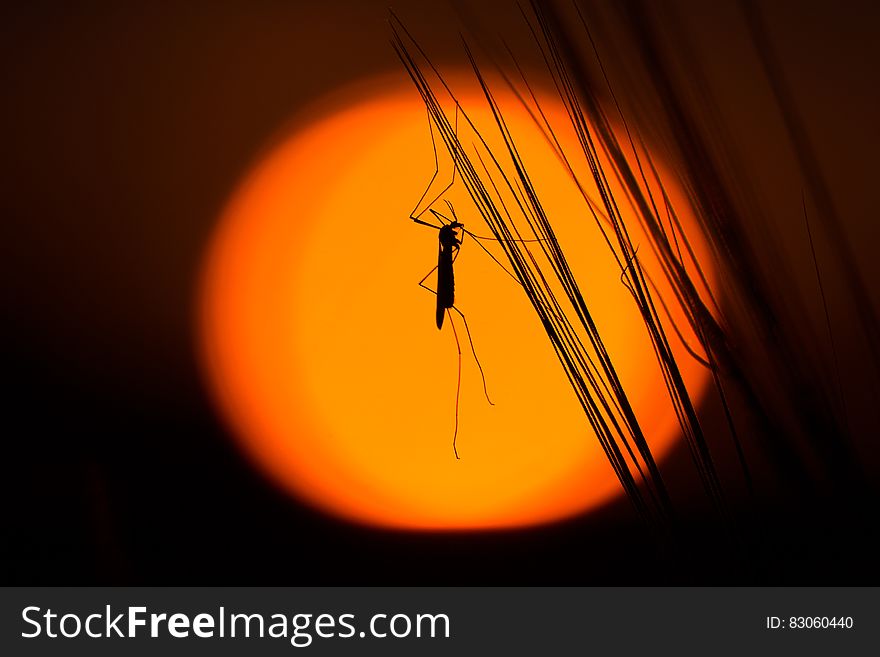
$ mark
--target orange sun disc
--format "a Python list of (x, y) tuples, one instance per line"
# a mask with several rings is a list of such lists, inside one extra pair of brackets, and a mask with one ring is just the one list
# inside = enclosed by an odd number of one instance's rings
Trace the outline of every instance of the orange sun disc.
[[(426, 109), (410, 82), (397, 75), (365, 81), (333, 95), (299, 117), (245, 175), (226, 206), (208, 246), (199, 289), (198, 340), (206, 375), (216, 400), (245, 453), (274, 482), (315, 507), (356, 522), (387, 527), (426, 530), (507, 528), (549, 522), (592, 510), (623, 492), (521, 287), (466, 235), (455, 264), (456, 305), (465, 313), (494, 406), (488, 405), (460, 316), (451, 314), (462, 350), (457, 461), (452, 450), (458, 358), (449, 316), (440, 332), (435, 325), (435, 297), (416, 284), (437, 263), (438, 231), (410, 222), (409, 215), (435, 169)], [(654, 454), (661, 459), (681, 434), (645, 326), (582, 196), (537, 125), (514, 95), (497, 86), (495, 94)], [(634, 245), (687, 340), (695, 341), (630, 207), (621, 205)], [(503, 153), (486, 99), (465, 77), (453, 79), (463, 109), (499, 153)], [(583, 181), (591, 180), (562, 104), (550, 94), (540, 100)], [(446, 196), (469, 231), (491, 236), (458, 177)], [(665, 176), (664, 185), (698, 256), (706, 254), (684, 196)], [(706, 371), (686, 355), (670, 330), (687, 385), (697, 400), (709, 380)], [(450, 182), (453, 166), (435, 130), (440, 165), (429, 199)], [(470, 145), (475, 136), (460, 116), (460, 137)], [(499, 244), (483, 242), (504, 263)], [(447, 213), (442, 200), (432, 207)]]

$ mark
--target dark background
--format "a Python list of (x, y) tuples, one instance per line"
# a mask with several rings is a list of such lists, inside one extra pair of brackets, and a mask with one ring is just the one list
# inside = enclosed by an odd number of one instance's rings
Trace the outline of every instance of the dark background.
[[(4, 7), (0, 24), (3, 148), (0, 202), (3, 219), (2, 256), (4, 399), (2, 470), (5, 487), (3, 583), (306, 584), (746, 583), (751, 581), (852, 584), (878, 582), (875, 491), (856, 504), (820, 487), (796, 505), (771, 485), (754, 504), (741, 503), (749, 546), (735, 546), (691, 496), (694, 481), (683, 449), (662, 466), (686, 512), (687, 549), (667, 553), (651, 544), (624, 499), (593, 515), (542, 529), (478, 534), (409, 534), (371, 530), (337, 522), (291, 501), (247, 465), (209, 402), (194, 353), (193, 299), (201, 253), (227, 195), (264, 144), (305, 104), (344, 83), (375, 72), (401, 69), (389, 44), (387, 1), (273, 2), (104, 3), (32, 2)], [(880, 147), (876, 2), (758, 2), (872, 298), (877, 301), (876, 149)], [(734, 144), (752, 193), (772, 223), (753, 227), (759, 243), (767, 230), (780, 237), (786, 251), (768, 265), (791, 269), (807, 311), (804, 322), (820, 336), (824, 321), (815, 291), (800, 202), (803, 180), (736, 3), (683, 1), (648, 5), (653, 20), (683, 28), (705, 73), (727, 144)], [(398, 2), (396, 12), (440, 64), (461, 61), (459, 29), (492, 48), (500, 33), (523, 37), (518, 10), (508, 2)], [(877, 483), (876, 378), (864, 365), (865, 344), (843, 282), (830, 273), (827, 283), (857, 447), (869, 481)], [(624, 33), (615, 31), (613, 3), (598, 3), (591, 10), (607, 19), (600, 33), (608, 67), (638, 95), (638, 74)], [(708, 427), (717, 422), (718, 408), (704, 408)], [(817, 231), (818, 259), (830, 257)]]

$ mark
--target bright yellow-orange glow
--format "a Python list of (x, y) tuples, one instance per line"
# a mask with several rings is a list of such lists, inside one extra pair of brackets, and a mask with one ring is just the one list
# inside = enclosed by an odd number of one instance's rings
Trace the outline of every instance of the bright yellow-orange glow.
[[(451, 327), (435, 328), (433, 296), (416, 285), (437, 261), (437, 232), (409, 221), (408, 215), (435, 169), (425, 108), (409, 81), (397, 78), (361, 85), (299, 121), (249, 171), (227, 205), (208, 250), (200, 293), (199, 335), (207, 374), (220, 406), (250, 458), (279, 485), (317, 507), (358, 522), (411, 529), (461, 529), (510, 527), (552, 521), (595, 508), (620, 493), (619, 485), (567, 381), (542, 328), (521, 289), (466, 236), (456, 266), (456, 305), (466, 313), (495, 407), (488, 406), (459, 318), (454, 316), (463, 350), (458, 462), (452, 452), (457, 356)], [(579, 192), (516, 99), (499, 91), (500, 103), (655, 454), (666, 454), (678, 436), (678, 428), (644, 326)], [(466, 228), (484, 236), (488, 231), (458, 181), (449, 196)], [(486, 100), (466, 87), (459, 98), (466, 112), (497, 141)], [(640, 245), (639, 257), (665, 291), (649, 245), (632, 220), (633, 242)], [(680, 359), (690, 390), (700, 391), (707, 374), (685, 356)], [(450, 179), (452, 163), (437, 139), (441, 165), (434, 194)], [(542, 105), (558, 126), (568, 124), (561, 106), (546, 98)], [(680, 196), (672, 196), (686, 226), (691, 222)]]

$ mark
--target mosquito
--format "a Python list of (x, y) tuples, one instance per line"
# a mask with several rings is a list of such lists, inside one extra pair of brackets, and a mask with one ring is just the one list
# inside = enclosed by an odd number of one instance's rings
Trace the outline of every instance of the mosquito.
[[(437, 328), (442, 329), (445, 317), (449, 315), (449, 324), (452, 328), (458, 355), (458, 368), (455, 410), (455, 426), (453, 438), (453, 451), (457, 460), (460, 458), (457, 448), (457, 437), (459, 425), (459, 404), (460, 400), (462, 353), (457, 331), (451, 314), (454, 310), (460, 317), (464, 325), (470, 347), (481, 376), (485, 396), (488, 403), (494, 407), (489, 395), (484, 371), (477, 355), (465, 314), (455, 304), (454, 263), (460, 253), (461, 239), (466, 233), (464, 226), (454, 214), (451, 220), (435, 210), (429, 210), (441, 224), (436, 225), (416, 217), (410, 217), (417, 223), (438, 230), (438, 262), (419, 282), (419, 286), (436, 295), (436, 306), (435, 319)], [(433, 290), (424, 282), (436, 271), (437, 273), (437, 289)]]
[[(465, 315), (455, 304), (454, 264), (459, 254), (463, 239), (465, 235), (472, 237), (478, 246), (515, 281), (520, 283), (513, 274), (482, 244), (481, 240), (498, 241), (493, 237), (483, 237), (468, 231), (456, 215), (454, 207), (449, 201), (444, 199), (452, 218), (431, 208), (455, 183), (455, 166), (451, 182), (419, 213), (415, 214), (427, 195), (439, 172), (439, 161), (429, 112), (428, 120), (435, 160), (435, 171), (427, 187), (409, 217), (416, 223), (438, 230), (438, 256), (437, 263), (419, 282), (419, 286), (436, 295), (435, 319), (437, 328), (441, 330), (447, 315), (452, 328), (458, 354), (458, 372), (455, 407), (455, 426), (453, 438), (453, 449), (456, 459), (460, 459), (457, 449), (457, 436), (459, 425), (459, 407), (461, 380), (461, 346), (452, 316), (452, 311), (458, 314), (463, 322), (474, 359), (480, 372), (485, 397), (490, 406), (495, 406), (489, 396), (484, 370), (477, 355), (471, 333)], [(424, 283), (436, 270), (437, 274), (437, 289), (433, 290)], [(426, 211), (431, 213), (440, 225), (420, 219)], [(458, 129), (458, 106), (456, 103), (455, 114), (455, 134)], [(532, 240), (527, 239), (514, 241), (531, 242), (543, 241), (539, 239)]]

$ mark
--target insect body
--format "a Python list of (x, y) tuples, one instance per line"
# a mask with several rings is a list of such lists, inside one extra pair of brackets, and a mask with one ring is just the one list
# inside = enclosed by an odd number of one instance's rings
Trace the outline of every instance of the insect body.
[(441, 329), (447, 310), (454, 307), (454, 277), (453, 262), (460, 248), (461, 242), (458, 236), (458, 230), (464, 226), (457, 221), (439, 227), (439, 243), (437, 273), (436, 322), (438, 329)]

